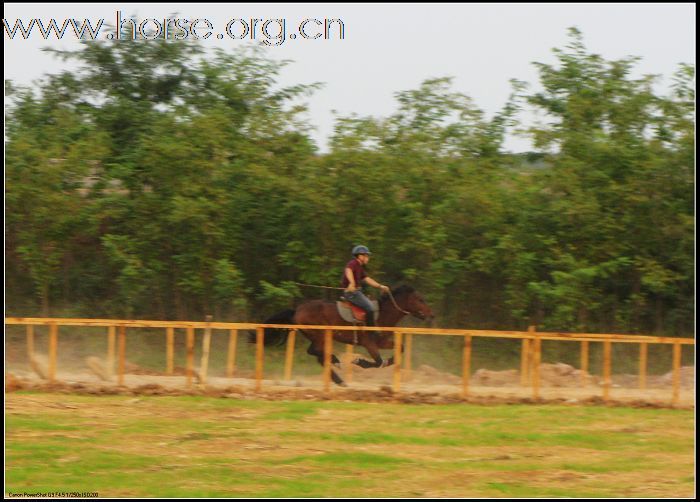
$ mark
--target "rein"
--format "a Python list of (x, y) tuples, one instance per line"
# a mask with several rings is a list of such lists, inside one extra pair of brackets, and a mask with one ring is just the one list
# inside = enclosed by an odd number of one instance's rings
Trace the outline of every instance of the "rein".
[(410, 315), (411, 313), (407, 311), (400, 308), (396, 302), (391, 291), (391, 289), (389, 289), (388, 293), (391, 300), (395, 308), (406, 315)]
[(293, 281), (294, 284), (302, 286), (313, 287), (326, 289), (343, 290), (346, 288), (338, 287), (332, 287), (316, 285), (303, 283)]
[[(388, 294), (395, 308), (401, 312), (406, 315), (411, 315), (411, 313), (399, 307), (392, 293), (390, 287), (388, 290)], [(297, 282), (292, 283), (302, 286), (313, 287), (327, 289), (339, 290), (343, 290), (346, 288), (338, 287), (334, 287), (315, 285)]]

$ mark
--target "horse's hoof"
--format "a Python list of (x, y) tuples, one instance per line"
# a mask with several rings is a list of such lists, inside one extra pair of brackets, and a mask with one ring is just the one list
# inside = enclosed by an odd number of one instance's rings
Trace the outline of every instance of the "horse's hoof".
[(348, 384), (344, 382), (341, 382), (337, 384), (341, 387), (348, 387)]

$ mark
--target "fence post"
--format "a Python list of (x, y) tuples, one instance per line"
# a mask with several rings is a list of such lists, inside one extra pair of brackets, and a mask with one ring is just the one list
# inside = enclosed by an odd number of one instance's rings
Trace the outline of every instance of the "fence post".
[(353, 375), (353, 367), (352, 369), (353, 363), (352, 364), (353, 344), (346, 344), (346, 354), (351, 355), (346, 357), (347, 364), (345, 366), (344, 376), (347, 383), (351, 383)]
[(534, 338), (533, 371), (532, 377), (533, 383), (533, 399), (539, 399), (540, 395), (540, 376), (541, 354), (541, 340), (538, 336)]
[(469, 395), (469, 390), (470, 370), (471, 364), (472, 338), (471, 335), (464, 335), (463, 359), (462, 378), (463, 382), (462, 389), (462, 397), (465, 398)]
[(192, 384), (194, 356), (195, 332), (193, 326), (188, 326), (186, 329), (186, 384), (189, 389)]
[(412, 334), (409, 333), (405, 335), (405, 347), (403, 355), (403, 368), (407, 375), (411, 373), (412, 367)]
[(34, 324), (27, 324), (27, 356), (29, 359), (30, 366), (34, 357)]
[(119, 338), (118, 357), (119, 361), (118, 366), (118, 385), (120, 386), (124, 385), (125, 363), (126, 330), (125, 325), (119, 325)]
[(210, 324), (212, 320), (212, 315), (206, 315), (205, 318), (206, 325), (203, 339), (202, 344), (202, 353), (200, 367), (200, 384), (205, 385), (207, 377), (208, 371), (208, 366), (210, 349), (211, 335), (211, 328)]
[(108, 342), (106, 364), (107, 373), (110, 380), (113, 378), (115, 370), (116, 339), (116, 326), (108, 326)]
[(393, 387), (394, 392), (397, 393), (400, 391), (401, 381), (402, 352), (402, 332), (394, 332), (394, 364)]
[(50, 325), (49, 344), (49, 366), (48, 371), (49, 381), (54, 382), (55, 380), (57, 360), (58, 327), (56, 323), (52, 322)]
[(172, 375), (174, 371), (174, 327), (166, 327), (166, 375)]
[(323, 380), (324, 392), (329, 392), (330, 388), (331, 372), (331, 359), (333, 340), (333, 335), (332, 330), (326, 329), (324, 332), (324, 354), (323, 363)]
[(528, 377), (531, 381), (531, 385), (535, 386), (534, 385), (535, 373), (535, 357), (536, 347), (535, 338), (536, 326), (531, 324), (528, 328), (528, 334), (532, 337), (529, 342), (529, 356), (528, 369), (529, 373)]
[(255, 389), (258, 393), (262, 388), (263, 369), (264, 357), (264, 328), (258, 327), (256, 330), (256, 369), (255, 373), (256, 379), (256, 385)]
[(296, 329), (292, 329), (289, 333), (287, 340), (285, 360), (284, 380), (291, 380), (293, 362), (293, 358), (295, 347)]
[(611, 371), (612, 345), (611, 341), (607, 340), (603, 342), (604, 346), (604, 353), (603, 357), (604, 361), (603, 376), (603, 397), (604, 401), (608, 401), (610, 396), (611, 378)]
[(673, 389), (672, 404), (676, 406), (679, 402), (680, 392), (680, 379), (681, 357), (681, 346), (679, 342), (674, 342), (673, 347)]
[(529, 364), (530, 340), (527, 338), (523, 338), (521, 346), (521, 367), (520, 371), (521, 375), (521, 386), (526, 386), (528, 382), (528, 372)]
[(581, 369), (581, 378), (580, 382), (582, 388), (586, 386), (587, 376), (589, 365), (589, 341), (581, 341), (581, 353), (580, 357)]
[(228, 378), (233, 378), (235, 371), (235, 364), (237, 344), (238, 329), (230, 329), (229, 339), (227, 359), (227, 369), (226, 374)]
[(647, 369), (648, 347), (648, 343), (640, 343), (640, 351), (639, 374), (639, 388), (642, 390), (646, 389), (647, 377)]
[(28, 361), (30, 366), (32, 365), (32, 361), (35, 357), (34, 352), (34, 325), (27, 325), (26, 331), (27, 349)]

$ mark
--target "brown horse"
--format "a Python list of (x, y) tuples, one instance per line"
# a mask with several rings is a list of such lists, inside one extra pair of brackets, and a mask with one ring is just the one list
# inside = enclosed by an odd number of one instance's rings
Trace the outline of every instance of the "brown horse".
[[(394, 327), (408, 313), (420, 319), (428, 319), (433, 317), (432, 311), (421, 296), (411, 286), (401, 286), (391, 292), (398, 307), (396, 307), (388, 294), (383, 294), (379, 301), (379, 316), (376, 325), (386, 327)], [(334, 326), (351, 325), (338, 314), (336, 303), (320, 300), (312, 300), (303, 303), (294, 310), (286, 310), (267, 319), (264, 324), (336, 325)], [(394, 363), (393, 356), (384, 362), (378, 349), (394, 349), (393, 332), (384, 332), (358, 331), (356, 335), (353, 331), (333, 331), (334, 340), (347, 344), (355, 344), (355, 336), (358, 345), (365, 347), (374, 362), (359, 357), (353, 363), (365, 368), (386, 366)], [(306, 353), (316, 357), (320, 364), (323, 365), (324, 330), (299, 330), (312, 342)], [(285, 329), (265, 328), (264, 345), (279, 344), (285, 343), (289, 330)], [(346, 385), (337, 373), (331, 370), (331, 377), (336, 384)], [(332, 364), (339, 364), (338, 358), (332, 354)]]

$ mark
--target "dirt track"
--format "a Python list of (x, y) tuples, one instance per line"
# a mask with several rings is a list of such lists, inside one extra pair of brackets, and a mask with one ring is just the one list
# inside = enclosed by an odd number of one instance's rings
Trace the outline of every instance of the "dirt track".
[[(533, 399), (532, 387), (520, 385), (520, 376), (518, 370), (492, 371), (484, 369), (477, 370), (470, 379), (469, 394), (465, 400), (462, 396), (462, 382), (461, 377), (424, 365), (410, 371), (402, 370), (401, 390), (396, 394), (392, 389), (394, 367), (362, 370), (354, 366), (348, 388), (333, 386), (330, 392), (324, 392), (320, 376), (299, 378), (288, 381), (276, 380), (263, 380), (261, 392), (255, 392), (255, 381), (251, 372), (237, 374), (235, 378), (209, 377), (205, 386), (197, 378), (193, 378), (191, 387), (187, 387), (183, 370), (179, 369), (176, 376), (168, 376), (127, 364), (123, 387), (117, 386), (115, 378), (106, 371), (102, 360), (92, 357), (85, 360), (84, 371), (64, 372), (58, 374), (59, 382), (49, 383), (46, 379), (45, 361), (37, 359), (30, 369), (13, 368), (12, 373), (6, 373), (6, 390), (31, 389), (93, 394), (168, 395), (196, 394), (239, 398), (243, 397), (282, 400), (346, 400), (374, 402), (401, 402), (434, 404), (464, 402), (477, 403), (533, 403), (602, 404), (647, 407), (670, 407), (672, 394), (671, 375), (649, 376), (645, 390), (638, 389), (638, 377), (634, 375), (614, 375), (609, 402), (603, 402), (601, 383), (598, 378), (564, 364), (543, 364), (541, 368), (541, 385), (539, 399)], [(681, 389), (678, 407), (694, 408), (694, 367), (683, 367), (681, 374)]]

